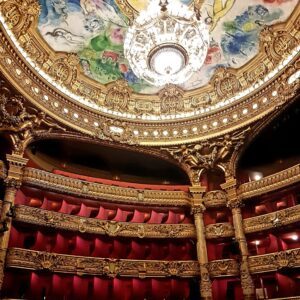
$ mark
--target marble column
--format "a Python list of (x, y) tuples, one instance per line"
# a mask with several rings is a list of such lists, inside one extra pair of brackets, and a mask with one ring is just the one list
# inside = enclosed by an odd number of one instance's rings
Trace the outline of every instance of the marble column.
[(1, 216), (0, 241), (0, 289), (1, 291), (4, 277), (5, 262), (8, 246), (10, 235), (12, 219), (8, 214), (14, 205), (15, 197), (18, 190), (21, 185), (22, 181), (23, 168), (26, 164), (28, 160), (17, 154), (7, 155), (8, 169), (8, 174), (4, 181), (5, 183), (5, 191), (4, 198), (2, 202)]
[(233, 224), (235, 232), (235, 238), (239, 245), (241, 257), (240, 266), (240, 272), (241, 282), (244, 298), (245, 300), (249, 300), (256, 299), (255, 294), (255, 287), (249, 270), (248, 257), (249, 255), (247, 243), (245, 236), (241, 211), (242, 202), (239, 199), (237, 195), (236, 179), (232, 178), (228, 178), (225, 183), (220, 186), (227, 192), (228, 199), (227, 206), (231, 209), (233, 218)]
[(206, 244), (205, 229), (203, 218), (203, 212), (205, 211), (205, 207), (203, 203), (202, 197), (205, 191), (205, 187), (199, 186), (190, 187), (190, 193), (192, 194), (193, 198), (192, 204), (191, 211), (193, 215), (196, 229), (197, 239), (197, 255), (200, 268), (200, 287), (201, 299), (206, 300), (212, 300), (212, 288), (208, 268), (207, 269), (208, 263), (207, 248)]

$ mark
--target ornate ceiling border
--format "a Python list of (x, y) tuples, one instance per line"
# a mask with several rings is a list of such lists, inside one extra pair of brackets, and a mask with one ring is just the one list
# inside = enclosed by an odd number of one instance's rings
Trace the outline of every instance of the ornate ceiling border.
[[(179, 144), (209, 139), (226, 133), (249, 124), (262, 118), (294, 96), (299, 86), (299, 75), (300, 61), (298, 52), (300, 35), (299, 6), (286, 24), (278, 24), (267, 28), (262, 32), (261, 44), (262, 52), (247, 65), (247, 69), (239, 70), (221, 69), (214, 77), (213, 91), (219, 91), (219, 99), (223, 99), (225, 95), (234, 95), (238, 86), (239, 92), (251, 82), (250, 94), (234, 102), (230, 105), (219, 105), (215, 112), (207, 112), (202, 116), (183, 121), (178, 121), (166, 119), (161, 122), (155, 122), (151, 120), (125, 120), (119, 112), (112, 119), (107, 115), (97, 112), (93, 109), (89, 109), (74, 101), (67, 90), (67, 86), (75, 88), (77, 92), (94, 95), (96, 99), (103, 99), (102, 92), (110, 86), (105, 86), (103, 91), (94, 85), (87, 86), (83, 81), (78, 81), (80, 72), (75, 56), (61, 53), (54, 53), (56, 57), (48, 58), (51, 53), (50, 49), (43, 48), (34, 37), (33, 25), (36, 20), (36, 9), (29, 0), (23, 1), (24, 12), (27, 6), (27, 14), (19, 11), (22, 7), (17, 0), (8, 0), (1, 3), (11, 3), (11, 11), (17, 16), (17, 24), (10, 24), (11, 29), (16, 35), (9, 34), (9, 29), (2, 26), (0, 36), (1, 40), (0, 53), (1, 62), (0, 69), (3, 73), (23, 95), (40, 108), (56, 119), (69, 126), (84, 133), (102, 138), (107, 136), (112, 140), (117, 142), (147, 145), (153, 146)], [(42, 66), (52, 70), (63, 70), (65, 75), (56, 77), (57, 83), (64, 78), (65, 94), (56, 87), (51, 85), (38, 74)], [(35, 58), (36, 65), (34, 69), (23, 56), (29, 54), (19, 52), (16, 46), (17, 42)], [(279, 72), (264, 82), (261, 78), (275, 68)], [(120, 83), (120, 90), (117, 83), (111, 86), (110, 95), (116, 91), (124, 90), (124, 83)], [(198, 95), (204, 97), (206, 86), (203, 92), (199, 90), (183, 93), (188, 96)], [(174, 96), (174, 91), (169, 89), (161, 94), (169, 99)], [(147, 104), (147, 96), (143, 96), (143, 101)], [(131, 95), (125, 88), (128, 99)], [(289, 61), (286, 53), (291, 53)], [(284, 67), (284, 62), (288, 61), (288, 65)], [(153, 103), (155, 97), (150, 96)], [(236, 79), (242, 73), (242, 78)], [(260, 87), (258, 81), (262, 83)]]

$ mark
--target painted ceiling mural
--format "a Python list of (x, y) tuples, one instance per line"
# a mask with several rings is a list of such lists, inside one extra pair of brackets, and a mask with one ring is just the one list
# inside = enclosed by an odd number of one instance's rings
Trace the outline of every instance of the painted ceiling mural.
[[(39, 0), (41, 7), (41, 11), (38, 28), (41, 35), (55, 51), (74, 52), (79, 56), (82, 67), (86, 75), (102, 84), (106, 84), (119, 79), (126, 79), (135, 92), (150, 94), (158, 92), (158, 88), (150, 85), (135, 76), (123, 54), (123, 46), (124, 36), (128, 27), (129, 21), (120, 9), (114, 0)], [(202, 15), (210, 25), (210, 46), (204, 66), (187, 82), (181, 87), (186, 90), (200, 87), (208, 83), (216, 68), (220, 66), (238, 68), (242, 66), (257, 54), (259, 41), (258, 40), (259, 34), (264, 25), (269, 25), (286, 20), (297, 4), (299, 0), (250, 0), (246, 1), (236, 0), (206, 0), (202, 8)], [(147, 1), (133, 0), (127, 0), (130, 5), (137, 10), (147, 7)], [(185, 4), (190, 5), (192, 0), (180, 0)]]

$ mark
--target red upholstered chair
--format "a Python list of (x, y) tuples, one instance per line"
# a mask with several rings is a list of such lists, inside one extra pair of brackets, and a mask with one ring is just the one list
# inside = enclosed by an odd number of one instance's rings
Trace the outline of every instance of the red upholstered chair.
[(89, 282), (88, 278), (84, 277), (74, 276), (73, 278), (72, 299), (80, 300), (87, 299), (88, 299), (88, 292)]
[(153, 210), (151, 212), (151, 216), (148, 222), (146, 223), (161, 224), (163, 219), (165, 215), (164, 213), (159, 213)]
[(117, 300), (121, 299), (124, 300), (131, 300), (133, 297), (133, 293), (132, 280), (127, 278), (123, 278), (119, 279), (120, 278), (114, 278), (113, 281), (113, 295), (112, 299)]
[(168, 224), (177, 224), (178, 222), (178, 215), (172, 211), (169, 211), (168, 214), (167, 220), (163, 223)]
[(92, 240), (85, 239), (80, 236), (76, 236), (75, 239), (76, 240), (75, 247), (72, 252), (72, 255), (86, 256), (90, 256), (91, 255), (90, 251), (91, 243), (95, 242)]
[(98, 213), (95, 218), (103, 220), (107, 220), (107, 215), (108, 213), (106, 209), (102, 206), (100, 206), (99, 209)]
[(94, 249), (92, 253), (91, 252), (91, 256), (98, 257), (104, 257), (102, 258), (110, 257), (111, 254), (113, 250), (113, 247), (112, 240), (105, 240), (101, 238), (96, 238), (94, 241)]
[(132, 281), (132, 287), (133, 291), (134, 299), (148, 299), (147, 296), (147, 295), (151, 295), (151, 279), (147, 278), (143, 279), (133, 278)]
[(132, 240), (131, 243), (131, 248), (130, 246), (131, 251), (130, 252), (128, 256), (127, 254), (127, 259), (146, 259), (146, 254), (145, 256), (146, 248), (146, 247), (144, 243), (138, 242), (134, 240)]
[(110, 296), (110, 292), (112, 283), (112, 279), (106, 278), (93, 277), (93, 294), (92, 299), (94, 300), (107, 299), (111, 299)]
[(152, 286), (151, 291), (152, 297), (151, 299), (159, 300), (166, 299), (172, 299), (170, 298), (171, 294), (171, 284), (170, 279), (152, 279), (151, 282), (152, 282)]
[(131, 222), (140, 223), (144, 223), (145, 217), (145, 213), (135, 209), (134, 212), (133, 216), (131, 220)]
[(78, 216), (85, 217), (90, 217), (90, 216), (92, 209), (92, 208), (87, 206), (83, 203), (81, 203), (80, 209), (78, 213), (77, 214)]
[(57, 253), (65, 254), (69, 254), (70, 253), (69, 248), (69, 239), (65, 236), (60, 233), (57, 233), (56, 237), (56, 241), (54, 246), (52, 250), (52, 252)]

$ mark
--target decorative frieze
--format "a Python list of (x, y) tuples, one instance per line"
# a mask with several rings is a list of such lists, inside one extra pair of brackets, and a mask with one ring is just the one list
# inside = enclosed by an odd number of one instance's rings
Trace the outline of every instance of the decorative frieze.
[[(87, 198), (96, 199), (109, 202), (131, 204), (163, 206), (179, 206), (177, 207), (189, 206), (190, 202), (188, 194), (182, 191), (141, 190), (142, 189), (127, 188), (90, 182), (59, 175), (32, 168), (26, 168), (23, 177), (23, 184), (56, 192), (68, 194), (81, 197), (83, 196)], [(141, 197), (141, 191), (143, 196)]]
[(114, 277), (118, 276), (143, 278), (148, 277), (167, 277), (171, 276), (178, 277), (194, 277), (199, 275), (199, 264), (195, 261), (167, 261), (145, 260), (107, 259), (103, 258), (76, 256), (36, 251), (17, 248), (10, 248), (7, 255), (6, 267), (11, 268), (18, 268), (39, 271), (44, 271), (46, 270), (57, 273), (68, 273), (82, 275), (90, 275)]
[(274, 228), (290, 224), (295, 223), (300, 221), (300, 204), (295, 206), (291, 207), (285, 209), (270, 213), (250, 218), (244, 219), (243, 221), (245, 234), (250, 233), (257, 232)]
[(134, 237), (139, 238), (196, 238), (195, 226), (192, 224), (150, 224), (109, 221), (96, 219), (97, 218), (87, 218), (71, 215), (20, 205), (22, 206), (16, 206), (15, 210), (16, 214), (14, 221), (27, 223), (40, 226), (50, 227), (58, 229), (74, 231), (84, 233), (96, 234), (112, 236)]

